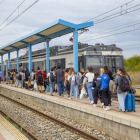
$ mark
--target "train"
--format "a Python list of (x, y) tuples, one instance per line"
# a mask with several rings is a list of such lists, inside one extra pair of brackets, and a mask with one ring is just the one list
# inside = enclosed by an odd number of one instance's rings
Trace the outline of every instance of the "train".
[[(78, 44), (78, 70), (80, 71), (81, 68), (84, 68), (85, 70), (90, 66), (92, 66), (94, 70), (94, 72), (97, 71), (105, 65), (109, 67), (110, 70), (114, 73), (116, 73), (118, 68), (125, 65), (124, 64), (123, 51), (121, 48), (116, 47), (116, 44), (106, 45), (98, 43), (94, 45), (82, 44)], [(50, 68), (54, 66), (61, 65), (63, 69), (71, 67), (73, 67), (73, 47), (72, 45), (70, 46), (56, 46), (50, 47), (49, 51), (50, 59)], [(32, 52), (32, 69), (35, 70), (39, 67), (42, 69), (46, 70), (46, 48), (35, 51)], [(19, 59), (19, 63), (20, 69), (24, 69), (26, 66), (28, 69), (28, 54), (27, 52), (24, 56), (20, 56)], [(11, 69), (16, 69), (17, 67), (17, 59), (15, 58), (10, 60), (10, 66)], [(3, 68), (4, 72), (4, 76), (6, 74), (8, 62), (5, 62)]]

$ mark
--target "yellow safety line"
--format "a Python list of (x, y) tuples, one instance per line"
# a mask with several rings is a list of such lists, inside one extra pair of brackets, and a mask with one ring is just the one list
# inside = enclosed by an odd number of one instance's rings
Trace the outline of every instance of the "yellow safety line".
[(16, 138), (14, 139), (21, 140), (27, 140), (29, 139), (25, 136), (17, 129), (9, 122), (1, 115), (0, 116), (0, 124), (2, 124), (5, 128), (6, 129)]

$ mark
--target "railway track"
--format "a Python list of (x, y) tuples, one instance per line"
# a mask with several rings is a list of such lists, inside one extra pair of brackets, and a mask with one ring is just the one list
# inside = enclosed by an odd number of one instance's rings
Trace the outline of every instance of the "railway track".
[[(12, 101), (17, 104), (30, 110), (50, 120), (64, 127), (73, 132), (78, 134), (83, 137), (90, 140), (100, 140), (99, 138), (86, 132), (81, 130), (66, 123), (60, 120), (46, 114), (40, 111), (33, 108), (22, 103), (17, 101), (18, 100), (11, 99), (11, 98), (4, 95), (0, 93), (0, 97), (1, 96), (11, 101)], [(27, 133), (28, 132), (31, 136), (32, 137), (36, 140), (41, 140), (31, 132), (26, 129), (27, 128), (22, 127), (22, 125), (17, 123), (12, 117), (11, 119), (24, 129)], [(6, 116), (5, 112), (1, 110), (1, 112), (3, 112)]]

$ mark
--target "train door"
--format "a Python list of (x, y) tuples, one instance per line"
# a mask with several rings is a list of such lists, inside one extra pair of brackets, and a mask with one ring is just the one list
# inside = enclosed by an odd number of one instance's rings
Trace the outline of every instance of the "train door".
[(79, 72), (81, 68), (84, 68), (84, 56), (79, 56), (78, 59), (78, 70)]
[(106, 64), (113, 73), (116, 73), (117, 72), (116, 67), (116, 60), (114, 56), (107, 56), (106, 59)]
[(123, 64), (121, 56), (107, 56), (105, 60), (106, 60), (106, 64), (113, 73), (117, 73), (117, 69), (122, 66), (123, 66)]

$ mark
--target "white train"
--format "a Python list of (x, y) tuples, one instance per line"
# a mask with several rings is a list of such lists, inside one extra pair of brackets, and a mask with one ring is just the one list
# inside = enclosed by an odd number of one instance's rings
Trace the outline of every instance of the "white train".
[[(114, 44), (110, 45), (106, 45), (97, 43), (98, 44), (93, 45), (83, 44), (79, 44), (78, 47), (78, 69), (84, 68), (85, 70), (90, 66), (92, 66), (94, 68), (94, 72), (99, 70), (99, 69), (105, 65), (107, 65), (112, 72), (115, 73), (119, 67), (124, 66), (123, 53), (122, 49), (115, 46), (117, 45)], [(60, 46), (55, 46), (50, 48), (50, 68), (59, 64), (62, 66), (62, 70), (63, 69), (70, 67), (73, 67), (73, 46), (66, 46), (64, 47)], [(45, 70), (46, 68), (46, 49), (41, 49), (43, 50), (40, 50), (32, 52), (32, 69), (36, 70), (38, 66), (39, 67)], [(27, 54), (24, 56), (19, 58), (19, 63), (23, 70), (26, 66), (28, 69), (28, 54)], [(15, 69), (17, 68), (17, 64), (16, 57), (15, 59), (11, 59), (11, 69)], [(4, 75), (6, 74), (7, 68), (6, 63), (4, 63)]]

